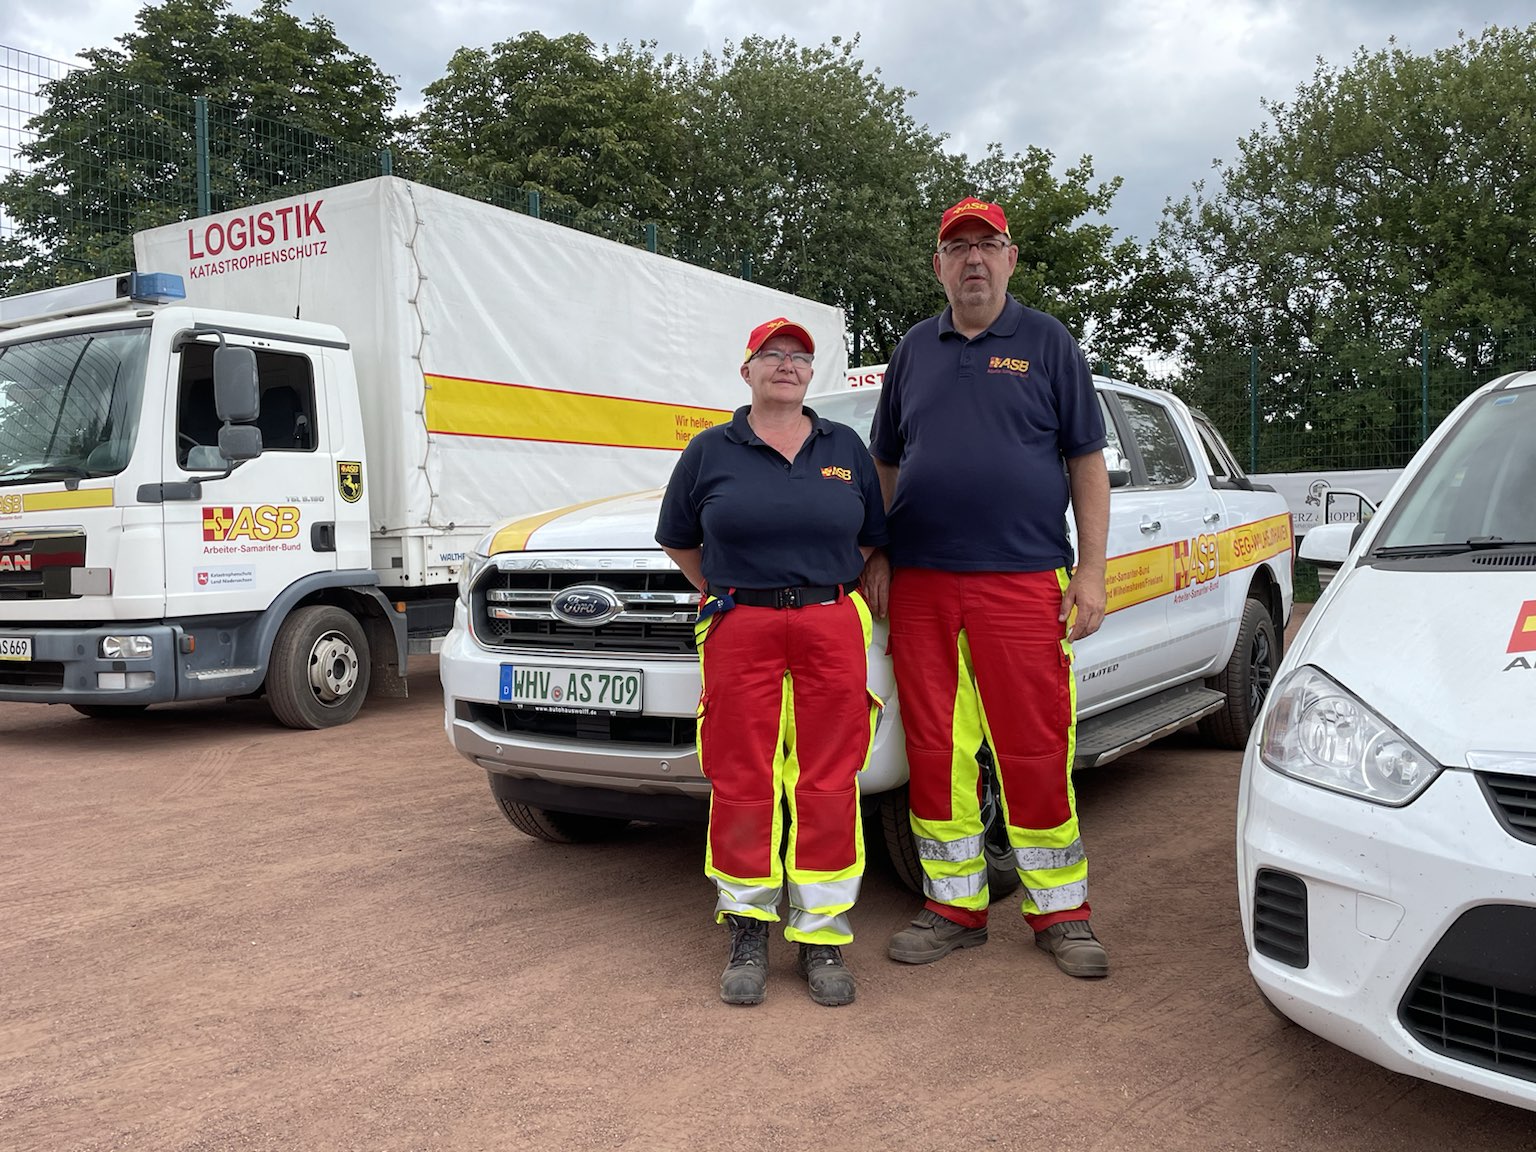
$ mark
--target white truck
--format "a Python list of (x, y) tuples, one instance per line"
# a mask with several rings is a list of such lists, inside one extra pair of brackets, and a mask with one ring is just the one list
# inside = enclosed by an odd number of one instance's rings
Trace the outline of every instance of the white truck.
[[(494, 797), (513, 826), (537, 838), (566, 843), (609, 836), (633, 820), (685, 820), (702, 816), (709, 788), (697, 765), (694, 727), (699, 684), (692, 634), (698, 595), (652, 540), (661, 492), (652, 490), (502, 525), (485, 536), (466, 565), (455, 621), (440, 657), (447, 732), (457, 751), (488, 775)], [(1112, 487), (1106, 622), (1100, 632), (1075, 646), (1080, 705), (1077, 767), (1102, 764), (1194, 722), (1223, 746), (1242, 747), (1272, 680), (1292, 606), (1292, 525), (1283, 497), (1248, 480), (1212, 424), (1172, 395), (1096, 378), (1108, 434)], [(922, 875), (907, 818), (907, 771), (895, 685), (881, 625), (870, 648), (869, 687), (886, 702), (861, 790), (901, 879), (918, 890)], [(879, 389), (860, 385), (808, 401), (818, 413), (868, 432)], [(1001, 821), (990, 817), (988, 852), (994, 893), (1017, 887)]]
[(138, 274), (0, 300), (0, 701), (65, 703), (90, 716), (121, 716), (160, 702), (264, 695), (282, 724), (313, 729), (351, 720), (368, 692), (403, 695), (407, 655), (439, 645), (450, 624), (463, 556), (505, 515), (661, 482), (692, 434), (727, 417), (744, 389), (721, 365), (738, 360), (748, 331), (773, 315), (791, 315), (815, 334), (822, 363), (840, 377), (845, 368), (842, 312), (680, 262), (390, 177), (150, 230), (135, 239)]

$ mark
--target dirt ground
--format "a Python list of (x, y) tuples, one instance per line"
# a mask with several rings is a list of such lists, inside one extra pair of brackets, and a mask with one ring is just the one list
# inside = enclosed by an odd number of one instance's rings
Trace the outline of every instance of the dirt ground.
[(412, 675), (410, 700), (372, 702), (354, 725), (318, 734), (283, 731), (254, 703), (157, 708), (129, 723), (91, 721), (62, 708), (0, 706), (0, 1149), (755, 1149), (1529, 1149), (1536, 1141), (1536, 1116), (1381, 1070), (1269, 1015), (1247, 977), (1236, 906), (1233, 841), (1238, 758), (1180, 737), (1079, 778), (1080, 808), (1093, 868), (1094, 918), (1114, 964), (1106, 982), (1078, 983), (1057, 972), (1016, 915), (996, 906), (990, 943), (918, 969), (888, 962), (883, 943), (917, 906), (882, 867), (867, 877), (848, 957), (860, 980), (857, 1004), (832, 1011), (811, 1004), (794, 972), (792, 946), (775, 940), (768, 1001), (758, 1009), (726, 1008), (715, 996), (726, 936), (712, 924), (700, 829), (642, 828), (607, 846), (563, 847), (531, 841), (504, 824), (480, 775), (448, 747), (434, 664)]

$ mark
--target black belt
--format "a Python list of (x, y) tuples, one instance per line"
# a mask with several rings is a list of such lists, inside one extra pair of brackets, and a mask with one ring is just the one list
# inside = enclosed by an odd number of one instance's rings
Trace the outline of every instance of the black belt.
[(847, 585), (789, 587), (772, 589), (728, 589), (710, 583), (707, 588), (708, 594), (718, 597), (728, 595), (738, 605), (780, 609), (800, 607), (831, 602), (840, 598), (845, 592)]

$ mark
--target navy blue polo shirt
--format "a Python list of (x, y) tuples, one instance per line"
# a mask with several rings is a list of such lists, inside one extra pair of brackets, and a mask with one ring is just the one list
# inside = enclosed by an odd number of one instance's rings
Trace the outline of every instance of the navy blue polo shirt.
[(747, 420), (749, 407), (741, 407), (728, 424), (712, 427), (694, 437), (679, 457), (663, 497), (655, 539), (663, 546), (682, 550), (702, 546), (702, 568), (708, 582), (731, 588), (765, 589), (796, 586), (826, 586), (857, 581), (864, 565), (859, 546), (878, 547), (887, 544), (885, 514), (873, 461), (859, 436), (850, 427), (818, 417), (809, 407), (802, 409), (812, 422), (812, 432), (791, 462), (755, 435)]
[(1070, 494), (1063, 461), (1103, 449), (1107, 440), (1091, 374), (1079, 346), (1062, 323), (1047, 314), (1023, 306), (1008, 294), (1001, 314), (986, 331), (969, 340), (954, 328), (951, 309), (917, 324), (900, 341), (889, 362), (872, 428), (871, 451), (875, 459), (900, 467), (889, 518), (892, 564), (952, 571), (1047, 571), (1073, 563), (1064, 520)]

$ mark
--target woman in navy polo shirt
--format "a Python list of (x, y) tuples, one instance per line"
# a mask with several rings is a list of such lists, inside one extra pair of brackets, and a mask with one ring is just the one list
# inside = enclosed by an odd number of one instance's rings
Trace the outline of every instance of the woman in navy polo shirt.
[[(698, 740), (701, 767), (713, 785), (705, 869), (719, 890), (715, 919), (730, 923), (731, 949), (719, 992), (726, 1004), (758, 1004), (765, 996), (769, 923), (775, 921), (787, 871), (789, 906), (785, 937), (799, 944), (798, 967), (816, 1003), (832, 1006), (853, 1002), (856, 987), (839, 948), (853, 939), (847, 915), (857, 896), (864, 863), (856, 777), (867, 760), (879, 703), (865, 688), (870, 614), (855, 587), (868, 553), (887, 542), (882, 498), (872, 460), (854, 430), (820, 418), (802, 403), (812, 376), (813, 342), (807, 329), (779, 317), (752, 330), (740, 371), (751, 392), (751, 403), (690, 441), (674, 469), (661, 506), (656, 540), (703, 595), (696, 632), (701, 670)], [(785, 859), (778, 858), (785, 798), (791, 823)]]

